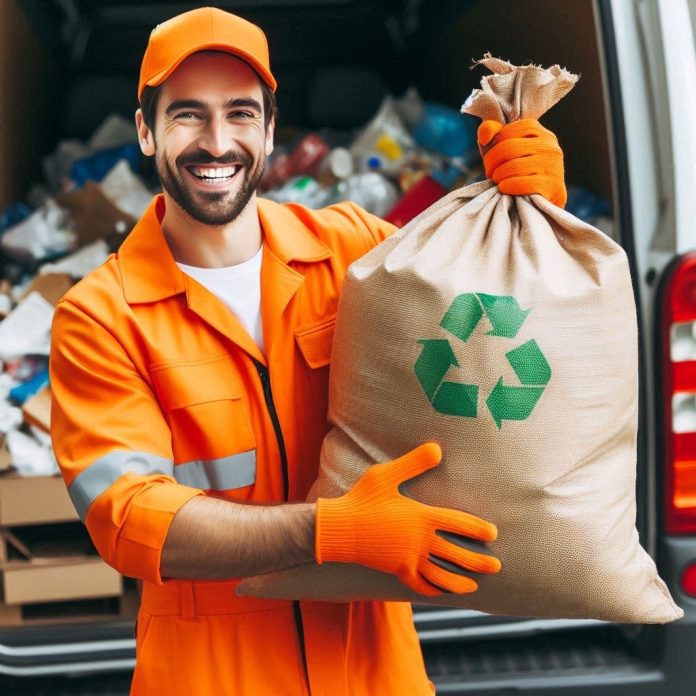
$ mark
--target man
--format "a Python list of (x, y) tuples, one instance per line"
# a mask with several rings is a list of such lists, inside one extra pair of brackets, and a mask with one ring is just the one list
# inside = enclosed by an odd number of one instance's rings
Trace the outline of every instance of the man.
[[(117, 253), (64, 296), (55, 313), (51, 362), (54, 448), (72, 498), (103, 558), (123, 574), (144, 580), (137, 630), (137, 660), (132, 694), (339, 695), (431, 694), (408, 604), (369, 602), (341, 604), (263, 600), (235, 595), (236, 579), (316, 560), (354, 562), (395, 574), (413, 589), (427, 595), (476, 590), (476, 573), (496, 573), (501, 565), (484, 548), (497, 535), (493, 524), (460, 512), (428, 507), (399, 495), (398, 484), (437, 465), (441, 454), (436, 444), (425, 444), (398, 460), (373, 467), (345, 497), (311, 504), (301, 503), (315, 477), (326, 424), (328, 366), (338, 296), (347, 266), (391, 233), (393, 227), (349, 203), (317, 212), (256, 199), (256, 190), (273, 143), (275, 79), (271, 73), (265, 37), (253, 24), (219, 10), (204, 8), (182, 14), (154, 29), (142, 63), (136, 119), (143, 154), (154, 156), (163, 189)], [(478, 542), (479, 552), (443, 540), (440, 529)]]

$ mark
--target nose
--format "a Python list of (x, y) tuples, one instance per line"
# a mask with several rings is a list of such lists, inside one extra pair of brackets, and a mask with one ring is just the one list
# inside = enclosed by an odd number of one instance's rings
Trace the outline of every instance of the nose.
[(226, 153), (230, 148), (231, 144), (231, 137), (225, 119), (217, 116), (212, 116), (207, 122), (200, 139), (199, 144), (201, 148), (208, 152), (214, 157), (220, 157)]

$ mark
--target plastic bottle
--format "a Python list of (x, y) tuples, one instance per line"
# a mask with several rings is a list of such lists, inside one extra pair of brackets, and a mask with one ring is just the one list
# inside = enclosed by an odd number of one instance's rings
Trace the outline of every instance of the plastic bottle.
[(261, 190), (266, 191), (282, 187), (292, 176), (289, 153), (284, 148), (276, 147), (273, 157), (265, 171), (263, 177), (261, 184)]
[(313, 177), (305, 175), (293, 178), (280, 188), (267, 192), (265, 196), (279, 203), (298, 203), (314, 209), (325, 206), (329, 196), (329, 191), (324, 187)]
[(386, 173), (390, 175), (396, 175), (415, 150), (416, 144), (397, 112), (393, 97), (385, 97), (376, 115), (366, 126), (351, 145), (350, 150), (358, 171), (377, 171)]
[(400, 193), (397, 187), (387, 178), (376, 172), (367, 172), (352, 175), (338, 185), (342, 200), (348, 200), (354, 202), (368, 211), (380, 217), (384, 216), (388, 211), (392, 209), (399, 199)]
[(262, 185), (264, 190), (281, 188), (293, 178), (303, 175), (316, 176), (323, 161), (330, 152), (331, 148), (323, 138), (315, 133), (310, 133), (301, 139), (291, 152), (281, 151), (276, 154), (271, 164), (264, 175)]
[(289, 162), (292, 173), (296, 175), (301, 174), (316, 175), (323, 160), (329, 153), (331, 148), (328, 144), (322, 137), (315, 133), (310, 133), (301, 140), (289, 156)]
[(325, 185), (332, 185), (351, 176), (354, 172), (354, 167), (353, 158), (349, 150), (344, 147), (336, 147), (324, 158), (320, 166), (318, 177), (319, 181)]

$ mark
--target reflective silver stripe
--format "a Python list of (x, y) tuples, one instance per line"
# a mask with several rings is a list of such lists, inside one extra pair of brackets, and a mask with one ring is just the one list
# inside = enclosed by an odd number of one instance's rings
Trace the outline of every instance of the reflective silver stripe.
[(201, 489), (229, 490), (254, 484), (256, 479), (256, 449), (245, 452), (213, 460), (197, 460), (174, 466), (172, 461), (164, 457), (141, 452), (121, 451), (112, 452), (97, 460), (77, 476), (67, 490), (80, 517), (83, 521), (92, 502), (124, 474), (130, 472), (141, 475), (163, 474), (174, 477), (181, 484)]
[(174, 466), (173, 475), (179, 483), (196, 488), (204, 489), (225, 490), (238, 488), (254, 484), (256, 479), (256, 449), (245, 452), (213, 460), (202, 460), (185, 463)]
[(141, 452), (127, 451), (114, 451), (95, 461), (78, 475), (68, 488), (69, 495), (80, 517), (84, 521), (87, 512), (91, 503), (125, 473), (130, 472), (142, 475), (151, 475), (160, 473), (173, 476), (173, 464), (172, 460), (159, 456)]

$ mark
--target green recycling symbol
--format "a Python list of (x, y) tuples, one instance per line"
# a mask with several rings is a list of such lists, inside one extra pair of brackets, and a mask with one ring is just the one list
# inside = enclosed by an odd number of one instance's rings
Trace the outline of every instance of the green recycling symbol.
[[(507, 352), (506, 357), (520, 382), (519, 386), (505, 384), (501, 376), (486, 400), (486, 404), (499, 430), (504, 420), (524, 420), (529, 417), (551, 377), (551, 369), (536, 341), (532, 339)], [(424, 339), (418, 341), (423, 347), (415, 365), (416, 376), (435, 410), (447, 415), (477, 418), (479, 389), (478, 385), (443, 381), (451, 366), (460, 367), (448, 339)], [(461, 341), (466, 342), (485, 313), (492, 327), (485, 335), (493, 337), (515, 338), (531, 309), (522, 310), (514, 296), (503, 296), (480, 293), (466, 293), (457, 296), (443, 317), (440, 326)]]

